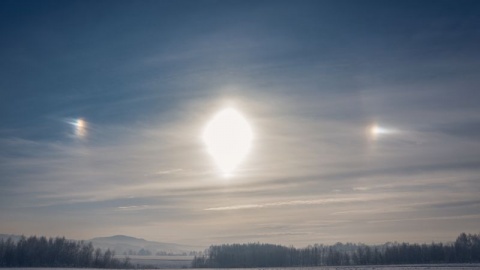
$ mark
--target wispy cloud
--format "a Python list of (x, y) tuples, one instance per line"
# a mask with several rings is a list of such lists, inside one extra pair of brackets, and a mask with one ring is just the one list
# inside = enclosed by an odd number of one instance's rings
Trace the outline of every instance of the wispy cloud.
[(152, 206), (148, 205), (132, 205), (130, 206), (121, 206), (117, 207), (117, 209), (122, 210), (140, 210), (152, 208)]
[(236, 205), (220, 207), (207, 208), (203, 210), (210, 211), (215, 211), (236, 210), (259, 208), (275, 207), (284, 206), (288, 206), (311, 205), (319, 205), (337, 203), (348, 203), (361, 201), (365, 201), (365, 199), (357, 198), (328, 198), (330, 199), (306, 200), (298, 200), (292, 201), (278, 202), (259, 204)]
[[(188, 8), (152, 1), (133, 6), (120, 4), (105, 18), (94, 20), (96, 25), (84, 25), (76, 9), (39, 9), (23, 21), (19, 34), (5, 36), (2, 53), (5, 65), (0, 66), (2, 92), (0, 134), (0, 229), (7, 233), (31, 233), (90, 238), (99, 234), (120, 233), (158, 240), (199, 242), (209, 246), (212, 240), (267, 240), (299, 245), (325, 241), (383, 241), (392, 235), (421, 240), (477, 229), (480, 160), (479, 125), (479, 54), (476, 46), (477, 14), (466, 8), (459, 17), (452, 13), (440, 17), (426, 7), (383, 9), (379, 6), (356, 10), (348, 21), (343, 21), (344, 7), (306, 1), (295, 5), (267, 1), (254, 4), (218, 5), (198, 8), (193, 0)], [(200, 138), (202, 128), (212, 115), (227, 104), (236, 107), (250, 121), (254, 134), (252, 150), (230, 179), (220, 177)], [(373, 124), (398, 132), (380, 132), (374, 141), (368, 132)], [(381, 22), (360, 19), (377, 15)], [(351, 33), (351, 24), (359, 19), (361, 23)], [(412, 12), (423, 11), (421, 21)], [(439, 221), (424, 227), (427, 219)], [(289, 20), (289, 27), (279, 27)], [(6, 21), (18, 18), (13, 14)]]
[(368, 221), (370, 223), (376, 223), (395, 222), (418, 221), (433, 221), (438, 220), (436, 221), (444, 220), (448, 220), (469, 219), (474, 219), (480, 221), (480, 214), (471, 214), (469, 215), (462, 215), (446, 216), (426, 217), (411, 218), (391, 219), (384, 219)]

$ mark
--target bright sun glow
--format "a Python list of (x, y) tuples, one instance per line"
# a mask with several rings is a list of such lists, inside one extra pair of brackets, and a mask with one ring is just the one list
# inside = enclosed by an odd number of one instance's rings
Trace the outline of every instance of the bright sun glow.
[(249, 152), (253, 135), (250, 125), (247, 121), (239, 112), (232, 108), (227, 108), (217, 113), (206, 126), (203, 133), (203, 139), (207, 147), (209, 153), (213, 158), (225, 177), (231, 176), (233, 171)]
[(81, 138), (85, 137), (86, 135), (87, 125), (86, 121), (80, 118), (81, 119), (77, 119), (76, 124), (76, 135)]
[(81, 118), (76, 118), (78, 119), (72, 119), (67, 121), (67, 123), (71, 125), (73, 127), (73, 131), (76, 138), (80, 139), (84, 139), (87, 135), (88, 129), (88, 122)]
[(368, 132), (371, 138), (374, 139), (378, 139), (378, 137), (385, 135), (390, 134), (395, 132), (395, 130), (387, 128), (378, 125), (378, 124), (374, 124), (370, 126)]

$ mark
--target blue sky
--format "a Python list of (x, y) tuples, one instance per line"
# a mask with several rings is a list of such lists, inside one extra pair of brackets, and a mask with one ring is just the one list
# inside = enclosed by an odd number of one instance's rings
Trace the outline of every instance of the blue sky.
[[(301, 246), (315, 243), (354, 242), (379, 243), (390, 241), (428, 242), (453, 240), (461, 231), (476, 233), (480, 224), (480, 105), (480, 50), (479, 1), (1, 1), (0, 6), (0, 206), (2, 233), (56, 236), (83, 239), (120, 233), (160, 241), (205, 245), (236, 242), (265, 242)], [(202, 130), (213, 114), (226, 106), (233, 106), (248, 119), (255, 134), (252, 149), (231, 178), (225, 179), (218, 172), (201, 139)]]

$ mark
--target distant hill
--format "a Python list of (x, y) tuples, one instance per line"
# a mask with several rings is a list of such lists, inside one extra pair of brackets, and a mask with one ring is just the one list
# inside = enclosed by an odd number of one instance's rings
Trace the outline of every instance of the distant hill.
[(121, 235), (114, 235), (116, 236), (103, 237), (99, 237), (88, 240), (90, 242), (97, 248), (101, 248), (102, 250), (109, 249), (114, 250), (117, 255), (123, 255), (121, 254), (132, 255), (187, 255), (193, 252), (203, 251), (205, 247), (183, 245), (172, 243), (167, 243), (151, 241), (148, 241), (144, 239)]

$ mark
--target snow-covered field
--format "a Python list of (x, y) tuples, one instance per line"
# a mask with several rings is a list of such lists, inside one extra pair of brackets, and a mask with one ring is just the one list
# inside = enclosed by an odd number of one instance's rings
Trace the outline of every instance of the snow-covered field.
[[(436, 269), (443, 270), (465, 270), (480, 269), (480, 264), (431, 264), (429, 265), (399, 265), (377, 266), (339, 266), (317, 267), (305, 267), (283, 268), (247, 268), (243, 269), (237, 268), (233, 270), (428, 270), (432, 270)], [(76, 268), (33, 268), (36, 270), (73, 270)], [(32, 268), (2, 268), (2, 270), (32, 270)], [(79, 268), (76, 270), (97, 270), (99, 269), (87, 268)], [(177, 268), (161, 268), (164, 269), (179, 269)], [(208, 269), (201, 269), (204, 270), (210, 270)]]
[(377, 266), (379, 265), (371, 266), (339, 266), (317, 267), (293, 268), (270, 268), (265, 270), (283, 270), (287, 269), (292, 270), (428, 270), (432, 270), (436, 269), (443, 270), (465, 270), (480, 269), (480, 264), (430, 264), (426, 265), (399, 265)]

